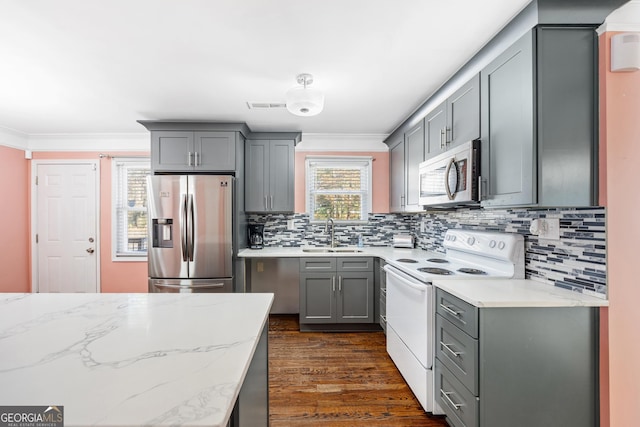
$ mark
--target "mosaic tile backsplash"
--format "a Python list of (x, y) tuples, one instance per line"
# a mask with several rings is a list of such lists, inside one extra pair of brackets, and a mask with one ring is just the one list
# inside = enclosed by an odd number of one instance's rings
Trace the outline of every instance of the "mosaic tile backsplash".
[[(364, 246), (390, 246), (395, 233), (411, 233), (416, 237), (416, 246), (429, 251), (444, 252), (442, 241), (447, 228), (456, 228), (516, 233), (522, 234), (525, 238), (525, 261), (526, 277), (549, 284), (606, 298), (606, 264), (605, 209), (596, 207), (569, 209), (507, 209), (503, 210), (463, 209), (412, 214), (370, 214), (367, 222), (345, 225), (336, 225), (334, 234), (338, 245), (356, 245), (361, 234)], [(296, 247), (301, 246), (322, 246), (330, 244), (330, 236), (325, 232), (325, 223), (311, 223), (307, 214), (268, 214), (264, 215), (248, 215), (249, 223), (263, 223), (265, 227), (264, 246)], [(542, 240), (528, 232), (532, 219), (545, 218), (560, 218), (560, 240)], [(293, 220), (293, 229), (289, 231), (287, 222)], [(423, 221), (425, 232), (420, 232)]]

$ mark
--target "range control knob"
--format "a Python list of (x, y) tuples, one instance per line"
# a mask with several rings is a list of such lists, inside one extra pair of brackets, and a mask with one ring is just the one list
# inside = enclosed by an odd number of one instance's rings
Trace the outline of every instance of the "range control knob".
[(505, 248), (505, 244), (502, 240), (500, 243), (499, 241), (498, 248), (501, 250)]
[(467, 239), (467, 243), (470, 245), (473, 245), (475, 243), (475, 239), (474, 237), (470, 237)]
[(496, 245), (496, 241), (495, 240), (491, 240), (489, 244), (490, 249), (491, 248), (495, 248)]

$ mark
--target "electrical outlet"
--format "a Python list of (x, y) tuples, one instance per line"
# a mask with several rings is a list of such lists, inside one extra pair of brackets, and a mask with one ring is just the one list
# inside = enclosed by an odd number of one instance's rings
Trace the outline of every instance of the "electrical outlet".
[(530, 232), (535, 235), (537, 235), (540, 239), (553, 240), (559, 240), (559, 218), (541, 218), (539, 219), (534, 219), (531, 224), (530, 228)]
[(427, 224), (426, 220), (422, 220), (420, 223), (420, 231), (421, 233), (425, 233), (427, 230)]
[(294, 219), (291, 219), (287, 220), (287, 230), (291, 231), (294, 230), (295, 230), (295, 221)]

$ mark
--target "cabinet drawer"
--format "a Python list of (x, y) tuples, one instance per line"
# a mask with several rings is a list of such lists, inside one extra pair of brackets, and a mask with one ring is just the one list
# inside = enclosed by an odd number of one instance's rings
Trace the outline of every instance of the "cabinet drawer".
[(478, 395), (478, 340), (474, 339), (465, 333), (441, 316), (436, 314), (436, 356), (473, 394)]
[(436, 296), (436, 312), (474, 338), (478, 338), (478, 308), (440, 289), (437, 289)]
[(337, 270), (340, 271), (367, 272), (373, 272), (373, 258), (363, 258), (345, 257), (337, 258)]
[(453, 427), (477, 427), (479, 423), (479, 399), (472, 394), (440, 361), (436, 359), (435, 364), (435, 393), (437, 401), (447, 416), (447, 420)]
[(309, 258), (300, 258), (300, 271), (303, 272), (332, 271), (336, 271), (336, 258), (311, 257)]

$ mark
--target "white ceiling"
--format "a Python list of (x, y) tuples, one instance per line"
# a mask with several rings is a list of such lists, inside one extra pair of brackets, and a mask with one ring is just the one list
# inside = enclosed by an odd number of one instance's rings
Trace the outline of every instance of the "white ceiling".
[[(166, 120), (171, 119), (246, 122), (253, 131), (279, 130), (329, 134), (388, 134), (525, 6), (530, 0), (77, 0), (0, 0), (0, 126), (26, 135), (139, 132), (144, 130), (135, 120), (144, 119)], [(295, 84), (295, 76), (303, 71), (314, 74), (316, 86), (325, 91), (325, 109), (318, 117), (296, 117), (284, 110), (248, 110), (246, 101), (284, 101), (284, 93)]]

